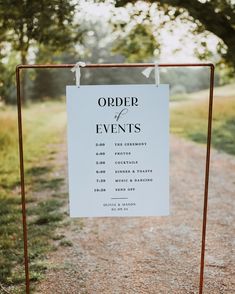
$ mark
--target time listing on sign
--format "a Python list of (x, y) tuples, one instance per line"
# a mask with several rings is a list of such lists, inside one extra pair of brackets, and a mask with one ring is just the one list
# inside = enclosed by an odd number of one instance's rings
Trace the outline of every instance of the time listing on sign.
[(169, 214), (169, 102), (169, 90), (168, 85), (161, 85), (157, 87), (153, 85), (111, 85), (107, 86), (67, 86), (68, 143), (69, 187), (70, 217), (124, 216), (153, 216)]

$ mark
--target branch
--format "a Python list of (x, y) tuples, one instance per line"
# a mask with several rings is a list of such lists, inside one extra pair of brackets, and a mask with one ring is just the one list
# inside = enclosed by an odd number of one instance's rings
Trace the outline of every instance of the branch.
[[(191, 1), (185, 0), (150, 0), (145, 2), (155, 3), (159, 3), (160, 5), (165, 4), (176, 7), (181, 8), (185, 8), (188, 12), (193, 18), (198, 20), (204, 25), (205, 29), (213, 33), (219, 37), (227, 44), (227, 39), (235, 35), (235, 31), (228, 19), (226, 17), (224, 13), (220, 11), (216, 12), (216, 8), (211, 2), (207, 2), (203, 3), (196, 0), (189, 0)], [(122, 6), (128, 3), (134, 3), (139, 0), (133, 0), (129, 1), (125, 0), (116, 0), (116, 7)], [(230, 12), (232, 14), (232, 6)]]
[[(227, 55), (227, 59), (235, 65), (235, 30), (232, 25), (233, 21), (232, 17), (230, 22), (222, 11), (215, 9), (219, 8), (211, 2), (207, 2), (203, 3), (196, 0), (150, 0), (146, 2), (155, 3), (159, 3), (159, 5), (165, 5), (173, 6), (179, 8), (183, 8), (187, 10), (189, 14), (194, 20), (198, 20), (203, 25), (205, 29), (211, 32), (223, 40), (223, 42), (227, 45), (228, 49)], [(116, 6), (122, 6), (128, 3), (134, 3), (139, 0), (133, 0), (129, 1), (125, 0), (116, 0)], [(230, 14), (234, 15), (233, 10), (232, 4)]]
[[(235, 31), (229, 21), (226, 17), (222, 12), (216, 12), (216, 8), (212, 3), (208, 2), (202, 3), (197, 0), (161, 0), (161, 3), (166, 4), (173, 6), (185, 8), (188, 12), (193, 18), (198, 20), (204, 25), (205, 29), (213, 33), (223, 40), (225, 44), (229, 46), (231, 40), (230, 39), (235, 37)], [(150, 1), (153, 2), (158, 2), (156, 1)]]
[(0, 282), (0, 287), (4, 293), (10, 294), (10, 292), (4, 287), (3, 286)]

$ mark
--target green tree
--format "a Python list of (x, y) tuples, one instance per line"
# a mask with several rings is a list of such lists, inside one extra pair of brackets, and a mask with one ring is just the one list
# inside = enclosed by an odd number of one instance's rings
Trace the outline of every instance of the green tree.
[[(8, 103), (14, 103), (16, 102), (15, 81), (15, 66), (17, 63), (17, 58), (16, 53), (12, 51), (13, 52), (10, 52), (8, 56), (8, 60), (7, 64), (2, 62), (0, 62), (0, 100), (5, 102)], [(5, 56), (4, 53), (1, 57), (0, 55), (0, 60), (4, 60)]]
[[(29, 49), (39, 45), (39, 44), (43, 44), (55, 50), (64, 50), (70, 46), (72, 42), (77, 41), (79, 37), (73, 25), (73, 20), (75, 12), (75, 6), (72, 1), (66, 0), (5, 0), (0, 2), (0, 32), (5, 32), (4, 39), (2, 37), (0, 40), (6, 44), (10, 44), (12, 50), (19, 52), (21, 64), (27, 64)], [(25, 97), (25, 76), (23, 73), (22, 78), (22, 96)]]
[[(74, 77), (74, 73), (71, 72), (70, 69), (34, 69), (31, 74), (31, 86), (28, 92), (29, 94), (29, 98), (33, 100), (40, 100), (49, 98), (52, 99), (57, 99), (64, 95), (65, 95), (65, 89), (67, 84), (73, 82)], [(52, 52), (45, 46), (41, 45), (38, 49), (37, 55), (34, 63), (40, 64), (44, 63), (45, 64), (50, 62), (54, 64), (59, 63), (76, 63), (80, 58), (74, 47), (72, 46), (64, 52)]]
[(117, 40), (114, 44), (113, 52), (118, 53), (120, 53), (127, 59), (131, 62), (140, 62), (147, 59), (152, 57), (156, 49), (160, 50), (160, 47), (153, 35), (150, 26), (140, 24), (136, 24), (129, 33), (127, 38), (121, 38)]
[[(152, 3), (157, 3), (159, 9), (163, 10), (170, 20), (173, 20), (179, 16), (180, 16), (194, 22), (197, 26), (197, 31), (206, 30), (214, 34), (222, 40), (226, 47), (226, 51), (222, 46), (222, 48), (218, 48), (221, 54), (227, 62), (235, 68), (235, 6), (234, 1), (230, 0), (210, 0), (206, 1), (192, 0), (149, 0), (145, 2)], [(129, 1), (125, 0), (116, 0), (116, 6), (118, 7), (123, 6), (129, 3), (135, 3), (139, 0), (133, 0)]]

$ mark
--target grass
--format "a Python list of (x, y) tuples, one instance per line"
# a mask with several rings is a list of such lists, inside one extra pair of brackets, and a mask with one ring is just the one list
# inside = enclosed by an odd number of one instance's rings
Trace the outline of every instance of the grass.
[[(62, 220), (64, 216), (60, 209), (64, 202), (65, 195), (59, 195), (59, 188), (63, 182), (63, 178), (55, 178), (49, 175), (54, 169), (52, 161), (58, 150), (57, 143), (61, 142), (65, 128), (65, 105), (60, 102), (47, 102), (28, 106), (23, 109), (24, 148), (26, 191), (28, 223), (28, 243), (30, 263), (30, 277), (33, 282), (41, 278), (46, 268), (44, 257), (47, 251), (53, 249), (50, 240), (53, 239), (55, 229)], [(19, 170), (18, 147), (17, 122), (16, 109), (12, 107), (0, 108), (0, 160), (1, 164), (0, 173), (0, 285), (13, 293), (24, 293), (24, 277), (21, 203), (19, 192)], [(40, 198), (36, 198), (32, 196), (35, 191), (40, 194)]]
[(183, 101), (188, 100), (188, 94), (184, 93), (180, 94), (175, 94), (170, 96), (170, 101), (173, 102), (179, 102)]
[[(202, 99), (198, 100), (194, 100), (184, 103), (180, 106), (171, 109), (171, 132), (199, 143), (206, 143), (207, 133), (207, 121), (208, 103), (206, 99)], [(221, 96), (223, 92), (220, 88), (216, 92), (221, 94), (215, 97), (213, 112), (212, 147), (230, 154), (235, 155), (235, 95), (229, 92), (228, 89), (233, 88), (226, 86), (226, 93), (228, 96)]]
[[(214, 89), (214, 94), (215, 98), (221, 97), (222, 98), (230, 97), (234, 97), (235, 89), (235, 83), (231, 84), (228, 84), (224, 86), (216, 87)], [(189, 94), (188, 95), (189, 98), (201, 98), (208, 99), (208, 89), (204, 90), (203, 90)]]
[(59, 244), (61, 245), (59, 246), (68, 247), (72, 247), (73, 245), (73, 243), (71, 241), (67, 240), (61, 240)]

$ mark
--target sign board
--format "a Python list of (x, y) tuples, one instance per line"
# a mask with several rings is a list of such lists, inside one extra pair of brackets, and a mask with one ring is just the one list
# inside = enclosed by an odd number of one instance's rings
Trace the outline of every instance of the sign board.
[(169, 214), (169, 89), (168, 85), (110, 85), (87, 86), (66, 86), (68, 125), (68, 157), (70, 213), (70, 217), (129, 216), (156, 216)]

